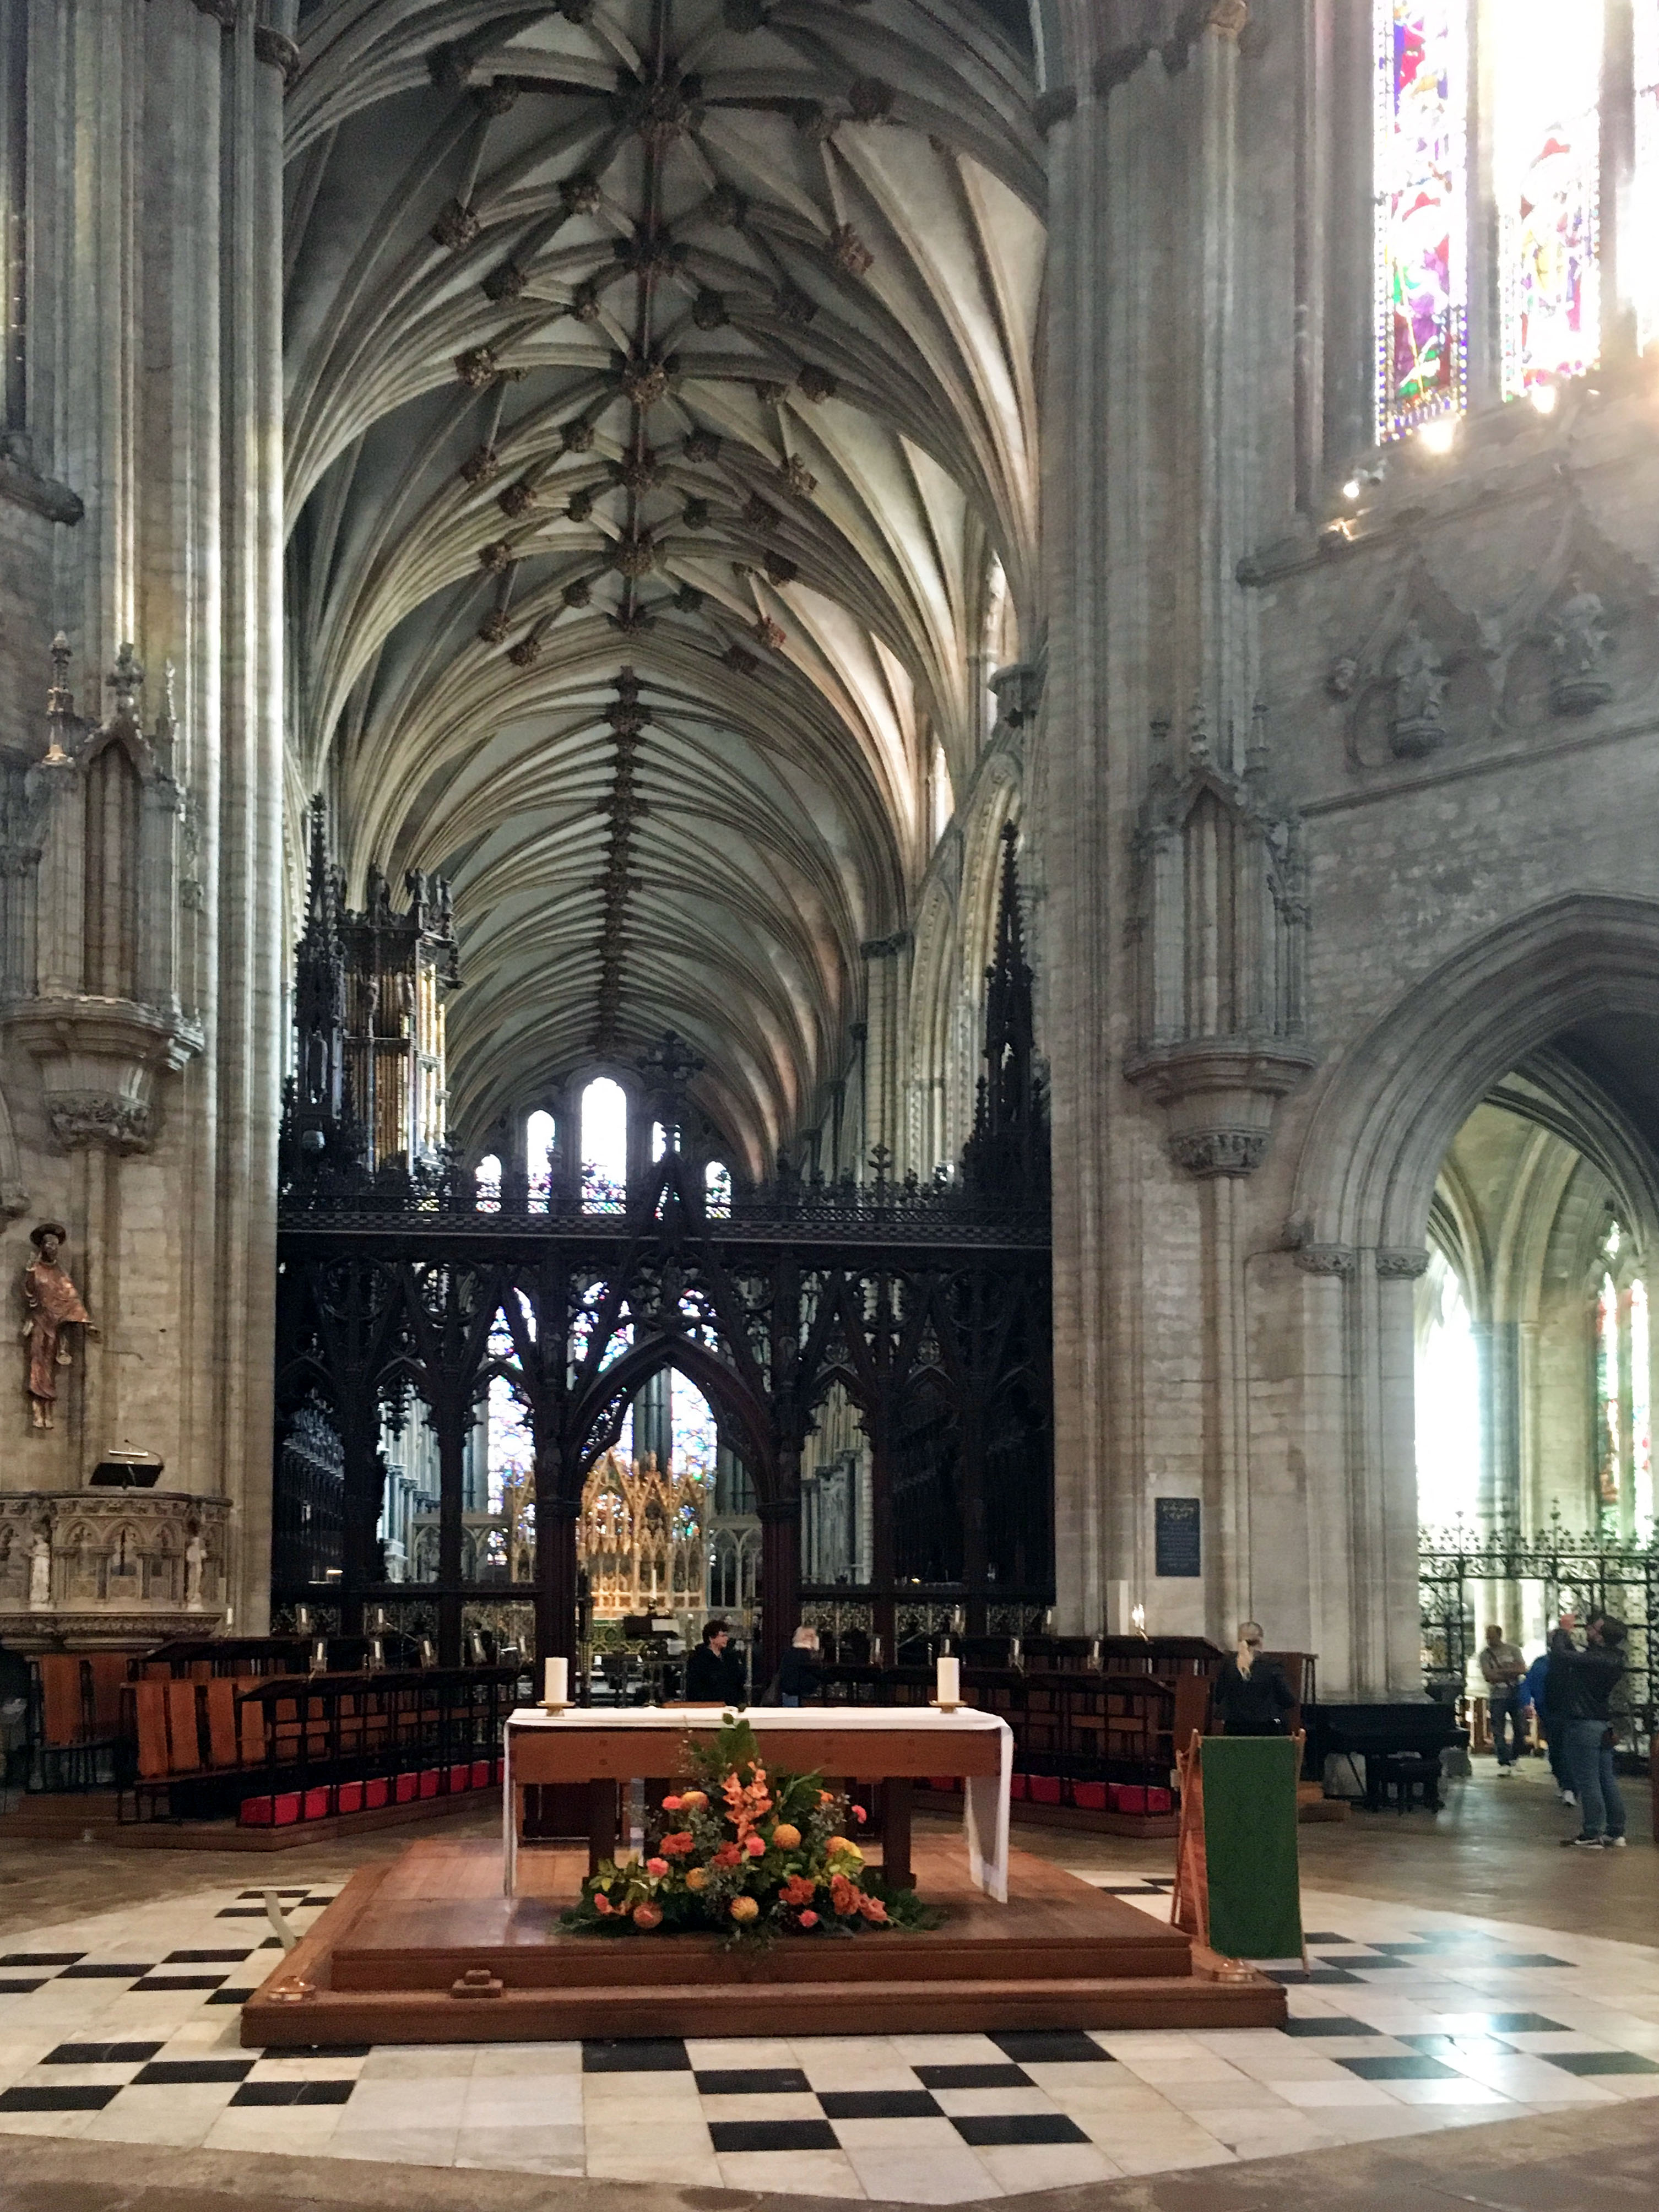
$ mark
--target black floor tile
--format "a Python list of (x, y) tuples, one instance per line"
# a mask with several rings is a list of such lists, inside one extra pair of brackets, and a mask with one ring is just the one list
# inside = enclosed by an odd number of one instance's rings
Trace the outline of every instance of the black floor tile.
[[(301, 1899), (309, 1894), (308, 1890), (302, 1887), (274, 1889), (271, 1893), (280, 1899)], [(238, 1893), (239, 1898), (244, 1899), (262, 1899), (267, 1893), (263, 1889), (245, 1890)]]
[(987, 2088), (1034, 2086), (1021, 2067), (1012, 2063), (919, 2064), (912, 2069), (924, 2086), (931, 2089)]
[(1470, 2033), (1445, 2033), (1399, 2034), (1395, 2038), (1425, 2056), (1449, 2059), (1460, 2055), (1516, 2055), (1518, 2047), (1497, 2037), (1477, 2032)]
[(12, 1953), (0, 1956), (0, 1969), (42, 1966), (61, 1967), (74, 1965), (85, 1957), (83, 1953)]
[(803, 2120), (710, 2122), (709, 2131), (715, 2153), (799, 2151), (840, 2148), (834, 2130), (826, 2120)]
[(151, 1973), (132, 1984), (133, 1991), (165, 1990), (216, 1990), (229, 1978), (223, 1974), (161, 1975)]
[(273, 1949), (280, 1950), (284, 1948), (280, 1937), (274, 1935), (264, 1939), (261, 1944), (256, 1947), (257, 1950)]
[(1286, 2019), (1279, 2031), (1291, 2037), (1378, 2037), (1382, 2032), (1362, 2021), (1341, 2014)]
[(1336, 2063), (1364, 2080), (1449, 2080), (1460, 2078), (1459, 2071), (1431, 2057), (1416, 2052), (1410, 2056), (1385, 2054), (1363, 2057), (1339, 2057)]
[(163, 1966), (185, 1964), (240, 1963), (252, 1954), (245, 1948), (234, 1949), (184, 1949), (173, 1951), (160, 1963)]
[(909, 2090), (819, 2091), (817, 2100), (830, 2120), (894, 2118), (941, 2118), (941, 2107), (926, 2089)]
[(0, 1995), (27, 1995), (44, 1986), (46, 1977), (37, 1978), (0, 1978)]
[(334, 2058), (341, 2059), (368, 2057), (373, 2046), (366, 2043), (349, 2044), (301, 2045), (285, 2045), (275, 2050), (265, 2049), (262, 2055), (276, 2057)]
[(692, 2070), (682, 2039), (638, 2039), (625, 2040), (583, 2040), (583, 2072), (681, 2071)]
[(252, 1906), (234, 1905), (219, 1910), (215, 1917), (223, 1918), (237, 1917), (262, 1919), (266, 1917), (264, 1906), (261, 1905)]
[(64, 1969), (58, 1978), (116, 1978), (132, 1979), (151, 1973), (154, 1970), (152, 1964), (94, 1962), (78, 1964)]
[(1541, 2053), (1534, 2054), (1565, 2072), (1582, 2077), (1605, 2075), (1659, 2075), (1659, 2063), (1637, 2053), (1622, 2051), (1613, 2051)]
[(1407, 1958), (1378, 1954), (1349, 1954), (1339, 1960), (1328, 1958), (1323, 1963), (1328, 1966), (1338, 1965), (1357, 1972), (1366, 1973), (1393, 1969), (1407, 1970), (1413, 1962)]
[(1485, 2032), (1501, 2035), (1547, 2033), (1567, 2033), (1565, 2027), (1543, 2015), (1530, 2012), (1490, 2013), (1482, 2017)]
[(1305, 1931), (1304, 1940), (1310, 1946), (1321, 1945), (1349, 1945), (1352, 1940), (1334, 1931)]
[(1267, 1970), (1266, 1978), (1285, 1984), (1309, 1985), (1359, 1984), (1360, 1978), (1358, 1974), (1334, 1967), (1322, 1966), (1304, 1972), (1298, 1968)]
[(352, 2080), (329, 2080), (244, 2081), (229, 2100), (232, 2107), (346, 2104), (356, 2085)]
[(238, 1988), (221, 1987), (210, 1995), (206, 2001), (209, 2004), (242, 2005), (256, 1993), (254, 1988)]
[(767, 2068), (696, 2070), (696, 2081), (700, 2094), (714, 2096), (800, 2093), (810, 2094), (811, 2085), (805, 2073), (799, 2069)]
[(1000, 2116), (994, 2115), (954, 2117), (953, 2124), (963, 2141), (970, 2145), (988, 2147), (1033, 2144), (1086, 2142), (1091, 2139), (1074, 2120), (1063, 2113)]
[(1093, 2039), (1081, 2031), (1047, 2030), (1034, 2029), (994, 2032), (989, 2039), (1010, 2060), (1018, 2063), (1115, 2063)]
[(145, 2063), (164, 2047), (160, 2041), (135, 2042), (63, 2043), (46, 2054), (41, 2063), (52, 2064)]
[(1377, 1942), (1364, 1947), (1377, 1953), (1408, 1957), (1434, 1955), (1442, 1947), (1426, 1939), (1416, 1938), (1407, 1942)]
[(137, 2086), (158, 2086), (167, 2084), (240, 2082), (246, 2077), (254, 2062), (251, 2060), (197, 2059), (186, 2060), (158, 2061), (144, 2065), (133, 2080)]
[(334, 1893), (314, 1894), (307, 1893), (301, 1896), (295, 1909), (325, 1906), (337, 1900)]
[(115, 2097), (121, 2084), (88, 2086), (42, 2087), (15, 2087), (0, 2093), (0, 2112), (38, 2112), (101, 2110)]

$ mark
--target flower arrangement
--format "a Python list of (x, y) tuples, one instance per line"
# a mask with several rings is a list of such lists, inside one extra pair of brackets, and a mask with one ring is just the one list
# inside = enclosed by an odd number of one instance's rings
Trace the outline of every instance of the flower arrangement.
[(562, 1924), (574, 1930), (616, 1935), (698, 1930), (725, 1933), (734, 1941), (764, 1939), (781, 1933), (833, 1936), (872, 1928), (921, 1929), (938, 1925), (943, 1915), (919, 1902), (913, 1890), (890, 1891), (866, 1866), (863, 1851), (846, 1831), (864, 1822), (864, 1811), (824, 1787), (821, 1774), (768, 1774), (751, 1726), (728, 1712), (713, 1746), (688, 1741), (684, 1760), (696, 1784), (665, 1797), (651, 1819), (645, 1856), (618, 1857), (586, 1879), (580, 1903), (563, 1912)]

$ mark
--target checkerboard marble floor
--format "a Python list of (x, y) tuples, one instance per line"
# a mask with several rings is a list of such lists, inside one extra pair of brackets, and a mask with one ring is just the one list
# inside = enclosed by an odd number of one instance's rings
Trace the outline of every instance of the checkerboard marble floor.
[[(1283, 1972), (1291, 2014), (1285, 2031), (1030, 2033), (793, 2039), (787, 1996), (760, 2018), (711, 2005), (708, 2025), (767, 2031), (653, 2043), (328, 2047), (269, 2057), (239, 2046), (237, 2006), (275, 1961), (260, 1890), (218, 1890), (33, 1931), (0, 1952), (0, 2130), (103, 2140), (939, 2203), (1263, 2157), (1659, 2094), (1659, 1950), (1326, 1893), (1306, 1893), (1311, 1974)], [(1167, 1881), (1115, 1875), (1088, 1877), (1161, 1919), (1168, 1915)], [(282, 1893), (296, 1926), (309, 1926), (337, 1884)]]

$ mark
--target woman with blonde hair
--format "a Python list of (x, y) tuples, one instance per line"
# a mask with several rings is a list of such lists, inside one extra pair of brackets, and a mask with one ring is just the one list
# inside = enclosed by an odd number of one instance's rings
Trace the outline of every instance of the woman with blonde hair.
[(1278, 1662), (1263, 1656), (1264, 1632), (1260, 1624), (1248, 1620), (1238, 1626), (1236, 1654), (1224, 1662), (1216, 1676), (1212, 1692), (1213, 1708), (1225, 1735), (1275, 1735), (1285, 1734), (1285, 1714), (1297, 1701)]

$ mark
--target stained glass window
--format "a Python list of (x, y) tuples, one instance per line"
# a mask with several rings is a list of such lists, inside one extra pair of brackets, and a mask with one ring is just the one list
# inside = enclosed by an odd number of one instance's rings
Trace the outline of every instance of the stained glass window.
[(1652, 1527), (1655, 1504), (1652, 1458), (1650, 1389), (1651, 1352), (1648, 1296), (1644, 1281), (1638, 1278), (1632, 1282), (1629, 1295), (1629, 1354), (1631, 1376), (1632, 1490), (1637, 1534), (1646, 1535)]
[[(510, 1381), (498, 1374), (489, 1383), (486, 1403), (486, 1510), (501, 1520), (501, 1527), (484, 1532), (481, 1555), (484, 1566), (514, 1583), (534, 1579), (534, 1438), (527, 1410)], [(490, 1330), (487, 1348), (493, 1358), (508, 1362), (517, 1358), (513, 1337), (505, 1318), (498, 1313)]]
[(582, 1092), (580, 1115), (583, 1204), (589, 1208), (623, 1202), (626, 1198), (628, 1104), (626, 1094), (618, 1084), (608, 1078), (595, 1078)]
[(1604, 37), (1603, 0), (1504, 0), (1501, 33), (1494, 42), (1493, 180), (1499, 216), (1503, 392), (1511, 398), (1593, 366), (1600, 351), (1598, 246), (1601, 83)]
[(705, 1169), (705, 1193), (707, 1209), (711, 1215), (729, 1216), (732, 1199), (732, 1180), (729, 1169), (719, 1161), (710, 1161)]
[(478, 1162), (474, 1172), (477, 1208), (483, 1212), (499, 1212), (501, 1201), (501, 1164), (498, 1156), (487, 1155)]
[(1659, 337), (1659, 0), (1635, 0), (1633, 20), (1635, 75), (1635, 164), (1628, 234), (1636, 252), (1621, 253), (1621, 285), (1635, 301), (1638, 346), (1644, 349)]
[(700, 1473), (705, 1480), (712, 1480), (717, 1454), (718, 1440), (715, 1417), (706, 1398), (696, 1385), (677, 1371), (672, 1371), (670, 1393), (671, 1465), (679, 1474)]
[(553, 1116), (544, 1109), (537, 1109), (528, 1116), (526, 1126), (526, 1164), (529, 1183), (529, 1200), (532, 1212), (545, 1212), (549, 1206), (556, 1127)]
[(1618, 1293), (1610, 1273), (1603, 1274), (1596, 1307), (1596, 1378), (1598, 1488), (1602, 1506), (1617, 1506), (1621, 1492), (1621, 1391)]
[(1376, 89), (1375, 136), (1379, 436), (1385, 440), (1462, 406), (1465, 379), (1466, 249), (1468, 222), (1465, 129), (1468, 0), (1376, 0)]

